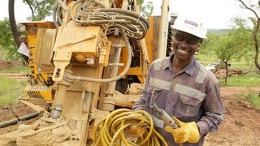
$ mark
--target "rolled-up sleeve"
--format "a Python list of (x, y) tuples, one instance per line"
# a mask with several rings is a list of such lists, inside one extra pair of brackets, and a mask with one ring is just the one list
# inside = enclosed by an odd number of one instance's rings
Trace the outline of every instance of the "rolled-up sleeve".
[(143, 87), (143, 91), (141, 95), (139, 100), (136, 101), (132, 108), (134, 110), (145, 110), (146, 107), (144, 106), (146, 105), (149, 94), (147, 93), (147, 89), (149, 85), (148, 86), (149, 80), (149, 73), (146, 79)]
[(153, 62), (150, 67), (148, 73), (148, 74), (145, 80), (143, 87), (143, 91), (139, 99), (139, 100), (136, 101), (132, 108), (134, 110), (147, 110), (148, 102), (149, 99), (151, 95), (152, 94), (148, 91), (149, 85), (150, 87), (149, 83), (152, 72), (153, 74), (154, 63), (155, 62)]
[(225, 114), (224, 106), (223, 105), (220, 94), (220, 88), (219, 83), (212, 83), (211, 85), (207, 86), (207, 95), (204, 102), (202, 106), (204, 111), (204, 115), (197, 123), (198, 126), (200, 131), (200, 135), (203, 136), (210, 132), (213, 132), (218, 130), (218, 126), (220, 125), (224, 118)]

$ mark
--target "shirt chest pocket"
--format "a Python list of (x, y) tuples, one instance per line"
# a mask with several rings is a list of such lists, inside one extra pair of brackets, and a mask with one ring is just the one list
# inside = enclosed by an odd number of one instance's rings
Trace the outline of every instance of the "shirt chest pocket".
[(183, 104), (189, 106), (196, 107), (202, 102), (200, 100), (196, 98), (183, 95), (180, 95), (180, 99)]
[(183, 117), (185, 119), (194, 119), (199, 115), (201, 104), (202, 101), (199, 99), (195, 97), (192, 97), (184, 95), (181, 94), (179, 100), (178, 105), (177, 103), (177, 108), (176, 108), (177, 110), (175, 115), (178, 117)]

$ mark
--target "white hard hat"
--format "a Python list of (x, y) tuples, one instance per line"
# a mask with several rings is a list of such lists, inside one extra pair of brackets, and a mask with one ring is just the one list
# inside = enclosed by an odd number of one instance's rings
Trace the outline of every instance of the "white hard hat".
[(204, 27), (203, 23), (193, 18), (183, 17), (179, 16), (179, 18), (178, 16), (174, 23), (171, 27), (173, 29), (179, 30), (184, 32), (189, 33), (203, 39), (206, 39), (207, 29), (208, 28)]
[(21, 34), (20, 39), (25, 38), (27, 38), (27, 36), (23, 35), (22, 36)]

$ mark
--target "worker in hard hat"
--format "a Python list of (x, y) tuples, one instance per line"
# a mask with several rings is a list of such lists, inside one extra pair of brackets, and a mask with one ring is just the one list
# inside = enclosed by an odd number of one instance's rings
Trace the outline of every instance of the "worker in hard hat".
[(28, 43), (27, 36), (23, 35), (21, 35), (20, 38), (20, 43), (21, 43), (17, 51), (21, 54), (26, 64), (29, 64), (29, 54)]
[[(206, 37), (207, 30), (202, 23), (196, 20), (179, 16), (171, 27), (173, 30), (173, 54), (169, 57), (158, 59), (151, 64), (147, 78), (145, 82), (143, 92), (141, 98), (134, 104), (133, 109), (135, 110), (139, 109), (147, 111), (153, 116), (154, 124), (156, 126), (156, 130), (164, 137), (169, 146), (171, 146), (182, 143), (185, 146), (199, 146), (203, 145), (205, 137), (209, 132), (217, 131), (218, 127), (221, 123), (224, 117), (224, 107), (220, 95), (220, 86), (218, 81), (213, 74), (197, 61), (193, 54), (198, 51), (201, 44)], [(178, 127), (176, 129), (171, 126), (166, 125), (160, 118), (153, 109), (156, 104), (159, 108), (164, 110), (169, 116), (173, 118)]]
[(20, 42), (23, 43), (27, 46), (28, 46), (27, 36), (25, 35), (21, 35), (20, 38)]

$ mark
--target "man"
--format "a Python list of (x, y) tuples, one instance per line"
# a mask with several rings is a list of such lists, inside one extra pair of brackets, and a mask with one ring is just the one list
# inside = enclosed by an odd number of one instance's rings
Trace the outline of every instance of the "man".
[(28, 44), (27, 37), (25, 35), (21, 35), (20, 38), (21, 45), (19, 46), (18, 51), (22, 56), (24, 60), (26, 63), (27, 64), (29, 64), (29, 53)]
[[(140, 109), (148, 112), (153, 116), (156, 129), (165, 139), (169, 146), (177, 145), (183, 143), (183, 146), (199, 146), (203, 145), (204, 139), (208, 132), (216, 131), (224, 117), (224, 109), (220, 94), (220, 86), (218, 81), (212, 73), (206, 69), (195, 59), (194, 55), (198, 50), (201, 43), (206, 37), (207, 30), (203, 25), (203, 24), (193, 19), (178, 17), (171, 28), (174, 30), (173, 35), (173, 54), (169, 57), (156, 60), (151, 64), (147, 78), (144, 85), (144, 90), (140, 99), (135, 104), (133, 107), (134, 110)], [(161, 109), (162, 109), (172, 117), (179, 128), (175, 129), (170, 126), (165, 125), (159, 118), (154, 110), (152, 108), (156, 105)]]
[(28, 47), (28, 43), (27, 38), (25, 35), (21, 35), (20, 38), (20, 42), (23, 43)]

